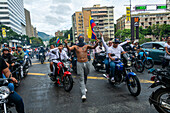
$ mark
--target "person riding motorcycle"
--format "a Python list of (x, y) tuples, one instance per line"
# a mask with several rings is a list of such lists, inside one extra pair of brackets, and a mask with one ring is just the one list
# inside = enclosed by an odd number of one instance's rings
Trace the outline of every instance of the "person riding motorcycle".
[(49, 56), (50, 64), (50, 69), (52, 73), (53, 71), (53, 62), (56, 62), (51, 59), (57, 59), (56, 53), (55, 52), (51, 52), (49, 51), (55, 48), (55, 46), (54, 45), (50, 45), (50, 50), (48, 50), (48, 51), (45, 55), (45, 56)]
[[(24, 104), (22, 98), (14, 91), (14, 87), (13, 83), (9, 83), (8, 86), (11, 92), (13, 92), (9, 95), (8, 100), (9, 98), (9, 103), (14, 103), (16, 108), (16, 111), (19, 113), (24, 113)], [(3, 58), (0, 57), (0, 78), (8, 78), (13, 79), (11, 80), (15, 83), (17, 83), (17, 81), (13, 76), (12, 78), (11, 73), (8, 67), (3, 59)]]
[(105, 47), (104, 49), (102, 42), (100, 40), (99, 44), (95, 49), (95, 55), (94, 59), (98, 57), (98, 55), (101, 51), (105, 51)]
[[(50, 52), (54, 53), (56, 56), (56, 58), (53, 62), (55, 63), (54, 67), (55, 65), (55, 71), (53, 68), (53, 75), (55, 75), (55, 73), (57, 70), (57, 63), (58, 63), (63, 60), (65, 59), (69, 59), (71, 62), (71, 60), (67, 55), (67, 54), (63, 49), (63, 44), (58, 44), (60, 45), (56, 48), (50, 50)], [(58, 61), (58, 59), (59, 59), (59, 60)]]
[(11, 69), (12, 66), (14, 66), (14, 62), (12, 60), (14, 57), (9, 53), (9, 49), (7, 48), (3, 48), (2, 53), (3, 51), (2, 57), (6, 62), (7, 66)]
[(126, 38), (125, 41), (128, 41), (126, 44), (122, 45), (122, 49), (123, 48), (125, 52), (127, 52), (133, 49), (131, 48), (130, 43), (130, 39)]
[(23, 53), (22, 48), (19, 44), (17, 47), (17, 52), (16, 50), (13, 54), (14, 57), (17, 57), (17, 61), (21, 63), (23, 63), (24, 59), (24, 51)]
[(45, 54), (46, 50), (42, 47), (44, 46), (40, 46), (39, 55), (39, 61), (40, 59), (40, 53), (42, 53), (45, 60)]
[[(104, 47), (106, 51), (106, 59), (104, 61), (106, 68), (106, 73), (107, 75), (104, 74), (104, 76), (109, 77), (110, 70), (109, 65), (110, 65), (109, 62), (109, 58), (108, 54), (111, 47), (112, 49), (112, 43), (113, 45), (112, 41), (109, 41), (107, 46), (106, 42), (104, 40), (102, 33), (100, 33), (103, 44)], [(119, 44), (119, 46), (123, 46), (125, 44), (129, 42), (128, 40), (124, 42)]]
[(17, 48), (17, 52), (16, 50), (13, 54), (14, 57), (17, 57), (17, 63), (18, 61), (21, 65), (21, 77), (23, 77), (23, 68), (22, 64), (24, 63), (24, 52), (22, 50), (22, 46), (18, 45)]
[[(114, 61), (118, 61), (119, 59), (120, 57), (121, 59), (121, 53), (124, 54), (126, 53), (123, 49), (119, 44), (120, 42), (118, 38), (115, 38), (114, 43), (113, 41), (113, 46), (110, 48), (108, 53), (110, 53), (108, 55), (111, 61), (110, 63), (111, 73), (111, 81), (114, 82), (115, 81), (114, 78), (115, 69), (115, 65)], [(111, 56), (111, 54), (115, 54), (115, 56)]]
[(163, 62), (162, 67), (163, 68), (167, 67), (170, 59), (170, 36), (168, 37), (167, 38), (167, 42), (164, 46), (166, 52), (164, 56), (164, 58), (165, 58)]
[(23, 48), (24, 54), (25, 57), (27, 54), (30, 64), (31, 66), (32, 64), (30, 56), (31, 55), (29, 51), (25, 48)]

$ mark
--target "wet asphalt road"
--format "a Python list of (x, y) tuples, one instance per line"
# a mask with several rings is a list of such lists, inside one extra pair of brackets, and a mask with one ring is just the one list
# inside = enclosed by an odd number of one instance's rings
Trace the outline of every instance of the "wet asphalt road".
[[(80, 91), (78, 81), (75, 77), (74, 79), (74, 83), (75, 82), (72, 90), (70, 93), (63, 91), (65, 90), (61, 87), (57, 87), (50, 79), (47, 74), (49, 73), (49, 64), (39, 64), (38, 65), (39, 61), (35, 59), (31, 60), (35, 63), (32, 67), (29, 68), (29, 73), (32, 73), (23, 79), (21, 85), (16, 90), (22, 97), (24, 101), (26, 113), (157, 113), (154, 107), (150, 105), (148, 99), (154, 89), (148, 89), (148, 87), (152, 84), (150, 83), (141, 83), (141, 94), (137, 97), (135, 97), (131, 96), (127, 88), (126, 84), (122, 84), (117, 86), (113, 86), (109, 84), (107, 80), (91, 79), (88, 80), (87, 85), (88, 92), (87, 94), (87, 98), (86, 102), (82, 103)], [(92, 66), (91, 67), (91, 72), (88, 76), (98, 77), (102, 77), (103, 72), (96, 72)], [(141, 74), (137, 73), (138, 77), (142, 80), (150, 80), (150, 76), (145, 70), (145, 72)], [(42, 73), (40, 74), (36, 75), (38, 74), (36, 73)], [(75, 76), (74, 72), (73, 75)], [(160, 66), (155, 66), (158, 67)], [(14, 112), (15, 113), (15, 109)]]

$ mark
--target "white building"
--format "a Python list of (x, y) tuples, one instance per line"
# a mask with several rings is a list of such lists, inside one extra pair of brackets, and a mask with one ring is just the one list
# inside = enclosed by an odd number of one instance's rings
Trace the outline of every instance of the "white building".
[(0, 24), (1, 24), (5, 25), (9, 27), (14, 31), (19, 34), (23, 34), (22, 35), (26, 34), (25, 25), (26, 27), (25, 16), (24, 11), (24, 7), (23, 0), (0, 0)]

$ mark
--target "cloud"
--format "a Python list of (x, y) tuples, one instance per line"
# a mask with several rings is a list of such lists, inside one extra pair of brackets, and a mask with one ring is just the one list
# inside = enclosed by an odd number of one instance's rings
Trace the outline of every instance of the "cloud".
[(71, 9), (69, 5), (63, 4), (59, 4), (61, 5), (54, 6), (50, 6), (51, 12), (52, 13), (58, 14), (61, 15), (66, 15), (71, 13)]
[(50, 24), (54, 26), (57, 26), (62, 25), (60, 24), (66, 21), (63, 17), (59, 16), (58, 17), (50, 16), (46, 16), (45, 19), (46, 23)]
[[(116, 20), (126, 13), (126, 7), (128, 7), (124, 5), (128, 5), (130, 4), (130, 0), (24, 0), (24, 4), (25, 8), (29, 10), (31, 15), (31, 20), (34, 27), (37, 27), (37, 30), (40, 31), (44, 32), (51, 35), (54, 35), (55, 31), (60, 30), (70, 29), (70, 28), (72, 25), (71, 15), (76, 11), (82, 11), (82, 7), (91, 7), (95, 4), (101, 4), (101, 6), (114, 6), (114, 20), (116, 24)], [(131, 0), (132, 2), (132, 9), (135, 5), (150, 4), (165, 4), (166, 2), (166, 0)]]
[(73, 1), (71, 0), (53, 0), (54, 5), (55, 4), (62, 3), (71, 3)]

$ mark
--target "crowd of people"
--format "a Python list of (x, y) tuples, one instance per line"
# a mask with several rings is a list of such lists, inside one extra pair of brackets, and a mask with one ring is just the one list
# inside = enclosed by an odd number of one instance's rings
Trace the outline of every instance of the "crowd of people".
[[(54, 75), (56, 71), (53, 66), (54, 63), (59, 63), (62, 59), (67, 59), (71, 61), (73, 60), (76, 55), (77, 59), (77, 64), (76, 62), (77, 68), (77, 73), (79, 80), (80, 88), (82, 96), (81, 98), (84, 102), (86, 100), (86, 96), (87, 90), (86, 86), (87, 80), (87, 75), (89, 74), (90, 70), (90, 65), (88, 59), (88, 52), (87, 54), (88, 49), (94, 49), (94, 59), (97, 58), (97, 53), (101, 53), (99, 52), (104, 51), (106, 52), (106, 58), (104, 61), (106, 68), (106, 76), (108, 79), (110, 75), (111, 77), (111, 81), (115, 82), (114, 81), (115, 63), (113, 62), (118, 60), (121, 58), (121, 54), (124, 54), (129, 51), (135, 51), (139, 52), (141, 49), (138, 40), (130, 41), (130, 39), (126, 39), (125, 42), (120, 42), (118, 38), (116, 38), (112, 41), (108, 41), (108, 43), (105, 42), (102, 33), (101, 34), (101, 42), (97, 39), (95, 44), (93, 45), (86, 44), (84, 41), (84, 37), (83, 35), (79, 35), (78, 37), (79, 43), (75, 44), (72, 43), (69, 47), (67, 40), (64, 41), (65, 45), (61, 44), (60, 43), (58, 47), (53, 46), (55, 45), (50, 45), (50, 49), (45, 49), (41, 46), (40, 48), (30, 49), (24, 48), (18, 44), (17, 48), (13, 47), (9, 47), (5, 42), (3, 47), (0, 59), (0, 72), (1, 70), (0, 77), (6, 76), (4, 77), (11, 77), (14, 83), (17, 83), (17, 81), (13, 76), (12, 78), (10, 70), (13, 65), (14, 67), (14, 62), (12, 61), (13, 57), (17, 57), (17, 61), (21, 63), (23, 63), (24, 59), (24, 55), (25, 57), (26, 55), (30, 57), (30, 65), (31, 63), (31, 58), (33, 58), (35, 54), (37, 59), (39, 59), (39, 53), (43, 53), (44, 58), (45, 60), (47, 56), (49, 56), (50, 66), (51, 75)], [(13, 101), (16, 105), (16, 110), (20, 113), (24, 113), (24, 105), (21, 97), (15, 92), (15, 93), (11, 94), (10, 97), (11, 101)], [(167, 38), (167, 42), (165, 45), (166, 57), (170, 57), (170, 37)], [(166, 66), (168, 61), (164, 61), (164, 66)], [(109, 75), (110, 71), (110, 69), (112, 74)], [(113, 57), (112, 54), (116, 54)]]

